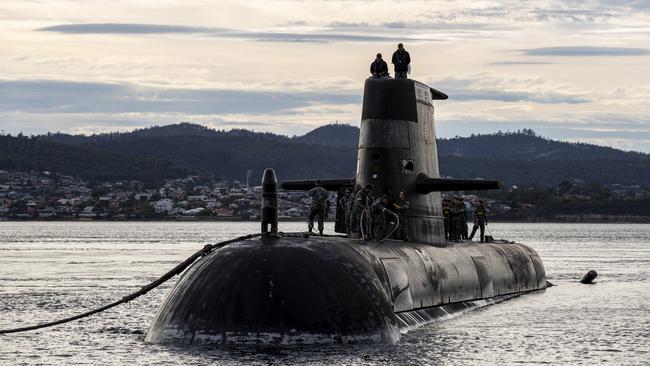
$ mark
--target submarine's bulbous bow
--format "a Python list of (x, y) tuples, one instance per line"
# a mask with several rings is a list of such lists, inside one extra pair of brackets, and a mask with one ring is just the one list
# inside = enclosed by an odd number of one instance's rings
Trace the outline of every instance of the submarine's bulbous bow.
[(197, 263), (184, 274), (164, 301), (150, 327), (145, 340), (152, 343), (209, 344), (296, 344), (370, 342), (395, 343), (399, 338), (399, 329), (390, 298), (368, 262), (346, 245), (309, 245), (309, 240), (302, 238), (263, 238), (235, 243), (214, 252)]

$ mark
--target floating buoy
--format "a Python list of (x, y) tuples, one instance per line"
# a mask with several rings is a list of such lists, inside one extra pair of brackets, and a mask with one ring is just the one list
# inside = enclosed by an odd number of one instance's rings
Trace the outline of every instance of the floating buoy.
[(580, 282), (583, 284), (590, 284), (596, 279), (598, 275), (596, 271), (594, 270), (590, 270), (581, 280)]

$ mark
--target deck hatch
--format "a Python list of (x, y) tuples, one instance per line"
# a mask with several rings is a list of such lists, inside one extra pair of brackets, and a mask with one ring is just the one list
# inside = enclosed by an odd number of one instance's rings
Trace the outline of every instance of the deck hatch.
[(473, 256), (472, 259), (474, 263), (479, 280), (481, 289), (481, 298), (488, 298), (494, 296), (493, 282), (492, 275), (491, 271), (484, 257), (482, 256)]
[(393, 307), (395, 312), (405, 311), (413, 309), (413, 301), (410, 289), (408, 275), (404, 268), (404, 266), (400, 264), (399, 259), (381, 259), (385, 271), (388, 278), (391, 289), (391, 294), (393, 302)]

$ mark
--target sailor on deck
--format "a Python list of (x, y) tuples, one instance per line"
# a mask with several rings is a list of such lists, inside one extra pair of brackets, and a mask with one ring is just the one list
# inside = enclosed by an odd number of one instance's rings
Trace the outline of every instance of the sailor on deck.
[(460, 222), (461, 227), (460, 230), (460, 235), (463, 240), (468, 239), (468, 228), (467, 207), (466, 205), (463, 197), (460, 197), (459, 199), (460, 215), (461, 213)]
[(474, 225), (471, 234), (469, 238), (471, 241), (478, 228), (480, 228), (480, 243), (484, 242), (485, 237), (484, 236), (485, 231), (485, 227), (488, 223), (487, 216), (487, 210), (482, 200), (480, 200), (474, 212)]
[(443, 215), (444, 221), (444, 228), (445, 238), (446, 240), (450, 240), (451, 236), (451, 206), (449, 200), (450, 199), (444, 198), (442, 204)]
[(397, 213), (399, 217), (399, 227), (396, 232), (398, 238), (404, 241), (410, 241), (408, 234), (408, 229), (406, 217), (406, 211), (410, 208), (410, 203), (407, 198), (406, 191), (400, 191), (398, 201), (393, 203), (393, 207)]
[(308, 219), (309, 219), (308, 227), (310, 234), (313, 230), (315, 217), (318, 216), (318, 230), (320, 235), (324, 234), (323, 233), (324, 227), (324, 220), (327, 214), (328, 199), (329, 195), (327, 191), (321, 186), (320, 181), (316, 181), (315, 187), (310, 190), (307, 194), (312, 200), (311, 205), (310, 211)]
[[(390, 204), (390, 199), (388, 195), (384, 194), (381, 198), (377, 198), (370, 207), (370, 211), (372, 215), (372, 226), (371, 231), (374, 239), (383, 239), (387, 232), (392, 231), (392, 227), (394, 227), (395, 222), (394, 221), (395, 213), (389, 210)], [(389, 229), (389, 223), (393, 225)]]
[[(361, 225), (366, 223), (362, 223), (361, 217), (364, 210), (365, 210), (369, 207), (371, 186), (367, 184), (367, 186), (357, 192), (354, 198), (354, 200), (351, 217), (350, 224), (351, 231), (350, 235), (355, 238), (359, 238), (361, 233)], [(364, 227), (364, 230), (368, 229)]]
[(464, 207), (461, 207), (462, 204), (459, 197), (454, 197), (451, 206), (451, 221), (450, 240), (458, 241), (462, 238), (462, 234), (463, 230), (462, 221)]

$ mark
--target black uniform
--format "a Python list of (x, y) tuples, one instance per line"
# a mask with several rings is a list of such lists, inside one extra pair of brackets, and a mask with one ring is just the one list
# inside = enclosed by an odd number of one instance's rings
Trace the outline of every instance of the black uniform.
[(370, 207), (370, 212), (372, 215), (372, 222), (371, 233), (373, 239), (382, 239), (387, 234), (388, 228), (389, 219), (392, 223), (392, 217), (396, 214), (389, 210), (389, 203), (384, 203), (382, 198), (377, 198)]
[(396, 211), (399, 216), (399, 227), (396, 232), (397, 238), (406, 241), (410, 241), (408, 234), (408, 229), (406, 217), (406, 211), (410, 208), (410, 203), (406, 197), (403, 199), (399, 199), (394, 205)]
[(443, 209), (444, 227), (445, 239), (448, 240), (451, 238), (451, 208), (448, 202), (444, 202), (442, 208)]
[(461, 202), (458, 200), (454, 200), (451, 207), (451, 221), (450, 240), (460, 240), (462, 237), (462, 213)]
[(460, 234), (462, 239), (468, 239), (468, 231), (467, 213), (467, 209), (464, 200), (461, 199), (459, 204), (461, 211), (460, 226), (461, 224), (461, 234)]
[[(371, 198), (368, 190), (362, 189), (356, 193), (353, 204), (350, 221), (350, 229), (352, 237), (359, 237), (361, 230), (361, 216), (364, 210), (369, 207), (369, 202)], [(369, 228), (364, 227), (364, 231), (367, 232)]]
[(392, 64), (394, 64), (395, 78), (407, 78), (408, 66), (411, 61), (409, 53), (405, 50), (398, 50), (393, 53), (392, 58)]
[(388, 67), (386, 62), (382, 59), (374, 59), (376, 60), (372, 62), (370, 66), (370, 73), (371, 73), (373, 77), (378, 78), (386, 76), (388, 76)]

